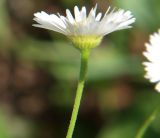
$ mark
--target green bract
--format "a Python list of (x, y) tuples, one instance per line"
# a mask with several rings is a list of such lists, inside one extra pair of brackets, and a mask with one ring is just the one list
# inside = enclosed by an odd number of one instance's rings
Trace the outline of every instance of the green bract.
[(74, 46), (75, 47), (80, 50), (89, 49), (96, 47), (99, 45), (103, 37), (99, 36), (87, 36), (83, 35), (85, 36), (70, 36), (69, 38), (72, 42)]

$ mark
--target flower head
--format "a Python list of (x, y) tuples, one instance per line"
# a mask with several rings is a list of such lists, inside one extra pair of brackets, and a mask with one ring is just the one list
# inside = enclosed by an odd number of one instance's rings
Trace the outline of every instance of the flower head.
[(144, 55), (148, 60), (148, 61), (143, 63), (143, 64), (145, 67), (146, 73), (145, 78), (149, 79), (150, 81), (154, 83), (157, 82), (156, 87), (155, 85), (155, 89), (159, 92), (160, 92), (160, 31), (159, 29), (158, 33), (155, 33), (150, 36), (150, 43), (146, 43), (145, 45), (146, 47), (146, 51), (143, 53)]
[[(111, 10), (110, 6), (102, 18), (102, 13), (100, 13), (96, 14), (97, 4), (95, 7), (90, 10), (89, 14), (87, 14), (86, 7), (85, 9), (84, 5), (80, 11), (76, 5), (74, 8), (74, 18), (69, 9), (66, 10), (66, 17), (63, 16), (59, 14), (48, 14), (42, 11), (43, 12), (38, 12), (34, 14), (35, 18), (33, 19), (39, 24), (34, 24), (33, 26), (47, 29), (55, 31), (63, 34), (70, 38), (75, 45), (77, 45), (78, 41), (85, 43), (89, 43), (89, 48), (95, 47), (96, 46), (100, 43), (103, 36), (108, 34), (114, 31), (130, 28), (132, 23), (135, 22), (135, 19), (130, 11), (125, 11), (122, 9), (118, 9), (116, 12), (115, 9)], [(89, 40), (91, 39), (95, 41), (93, 43), (92, 45), (92, 41)], [(84, 46), (80, 44), (82, 49)]]

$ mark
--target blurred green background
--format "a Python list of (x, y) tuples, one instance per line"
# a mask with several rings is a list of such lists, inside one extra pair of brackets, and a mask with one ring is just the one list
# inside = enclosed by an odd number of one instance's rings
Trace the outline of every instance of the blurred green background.
[[(98, 10), (105, 12), (109, 4), (113, 7), (121, 8), (132, 11), (137, 20), (132, 29), (119, 31), (113, 33), (105, 37), (99, 48), (93, 49), (90, 59), (88, 77), (74, 134), (75, 138), (134, 138), (137, 131), (147, 117), (160, 103), (160, 95), (154, 89), (154, 85), (149, 83), (149, 81), (143, 78), (144, 74), (142, 63), (145, 59), (142, 55), (144, 48), (144, 43), (148, 42), (149, 34), (158, 30), (160, 23), (160, 0), (141, 0), (137, 1), (133, 0), (79, 0), (75, 1), (71, 0), (0, 0), (0, 138), (65, 138), (71, 114), (75, 93), (79, 71), (79, 60), (80, 56), (78, 51), (72, 47), (70, 42), (62, 35), (54, 32), (38, 28), (32, 27), (33, 21), (33, 13), (43, 10), (47, 12), (54, 13), (58, 12), (65, 15), (65, 8), (73, 9), (74, 5), (82, 6), (86, 5), (88, 10), (98, 2)], [(152, 124), (147, 131), (145, 138), (160, 138), (160, 115)]]

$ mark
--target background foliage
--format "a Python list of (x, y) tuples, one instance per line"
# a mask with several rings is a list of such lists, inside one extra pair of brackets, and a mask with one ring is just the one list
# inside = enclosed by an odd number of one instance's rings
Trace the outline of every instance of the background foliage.
[[(89, 10), (96, 2), (100, 11), (105, 11), (110, 4), (113, 7), (128, 9), (132, 11), (137, 20), (132, 29), (115, 32), (105, 37), (103, 41), (99, 47), (93, 50), (90, 58), (88, 78), (85, 89), (77, 124), (74, 135), (78, 138), (133, 138), (147, 116), (153, 111), (156, 106), (159, 106), (160, 95), (154, 91), (153, 85), (143, 78), (144, 74), (142, 63), (146, 59), (141, 55), (144, 49), (144, 43), (148, 42), (149, 34), (158, 30), (160, 21), (160, 0), (141, 0), (137, 1), (133, 0), (103, 0), (99, 1), (91, 0), (79, 0), (75, 1), (69, 0), (61, 0), (57, 1), (51, 0), (0, 0), (0, 138), (64, 138), (67, 130), (72, 108), (78, 76), (79, 66), (79, 52), (74, 49), (69, 41), (62, 35), (49, 31), (32, 27), (33, 12), (44, 10), (50, 12), (58, 12), (64, 14), (66, 8), (72, 9), (76, 3), (78, 6), (86, 5)], [(145, 136), (147, 138), (160, 138), (160, 116), (152, 123)]]

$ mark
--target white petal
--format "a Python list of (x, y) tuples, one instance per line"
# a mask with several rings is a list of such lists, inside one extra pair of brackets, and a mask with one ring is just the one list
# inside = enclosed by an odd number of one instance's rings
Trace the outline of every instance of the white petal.
[(98, 15), (96, 17), (96, 21), (99, 21), (101, 19), (102, 15), (102, 13), (98, 13)]
[(70, 11), (70, 10), (67, 9), (66, 12), (67, 17), (71, 24), (72, 22), (72, 24), (75, 23), (75, 21)]
[(130, 23), (131, 25), (134, 21), (135, 23), (135, 18), (132, 18), (132, 16), (130, 11), (126, 11), (126, 13), (124, 10), (120, 9), (117, 11), (116, 12), (114, 8), (110, 13), (110, 7), (105, 14), (102, 20), (101, 21), (99, 28), (99, 31), (98, 32), (104, 35), (108, 34), (114, 31), (124, 29), (131, 28)]
[(63, 24), (63, 21), (55, 15), (48, 15), (47, 13), (43, 12), (39, 12), (34, 14), (35, 16), (34, 20), (38, 23), (40, 23), (36, 25), (32, 25), (34, 26), (42, 28), (48, 29), (64, 34), (66, 34), (64, 22)]
[(111, 8), (110, 5), (105, 13), (104, 17), (108, 14)]
[(152, 82), (158, 82), (155, 88), (159, 93), (160, 91), (160, 81), (159, 83), (160, 79), (160, 31), (159, 33), (155, 33), (151, 35), (150, 36), (150, 40), (149, 42), (151, 43), (147, 43), (145, 44), (146, 50), (143, 54), (148, 60), (148, 62), (144, 62), (144, 64), (143, 62), (144, 68), (146, 72), (145, 78), (149, 79)]
[(32, 26), (46, 29), (55, 31), (66, 35), (66, 34), (65, 30), (61, 30), (54, 26), (47, 25), (33, 24)]
[(124, 22), (123, 22), (118, 26), (119, 30), (121, 29), (128, 28), (128, 24), (129, 25), (135, 22), (135, 18), (131, 18), (133, 19), (128, 20)]
[(81, 15), (79, 10), (77, 6), (75, 6), (74, 9), (75, 18), (76, 22), (80, 22), (81, 20)]
[(160, 91), (160, 82), (158, 82), (155, 87), (155, 88), (159, 93)]
[(81, 14), (81, 19), (84, 20), (86, 19), (86, 8), (84, 7), (82, 7)]
[[(94, 8), (92, 8), (87, 16), (86, 8), (84, 7), (80, 8), (82, 9), (80, 11), (76, 5), (74, 8), (74, 13), (75, 19), (72, 15), (70, 11), (70, 10), (67, 9), (66, 12), (66, 17), (62, 16), (63, 15), (57, 14), (60, 16), (58, 16), (54, 14), (48, 15), (48, 14), (44, 12), (36, 13), (34, 14), (35, 18), (33, 19), (39, 24), (33, 26), (49, 29), (58, 32), (62, 33), (69, 36), (80, 35), (92, 35), (103, 36), (107, 34), (117, 30), (129, 28), (131, 27), (130, 24), (132, 24), (135, 20), (132, 16), (131, 12), (129, 11), (124, 12), (126, 11), (120, 9), (117, 11), (116, 12), (114, 8), (111, 12), (110, 10), (110, 6), (107, 10), (104, 16), (102, 18), (102, 13), (98, 13), (96, 16), (97, 5), (97, 3)], [(154, 43), (155, 43), (155, 41), (151, 42)]]
[(96, 13), (97, 7), (97, 2), (93, 10), (93, 12)]
[(89, 14), (88, 17), (89, 21), (91, 19), (95, 19), (96, 14), (97, 4), (96, 4), (94, 8), (91, 9)]

